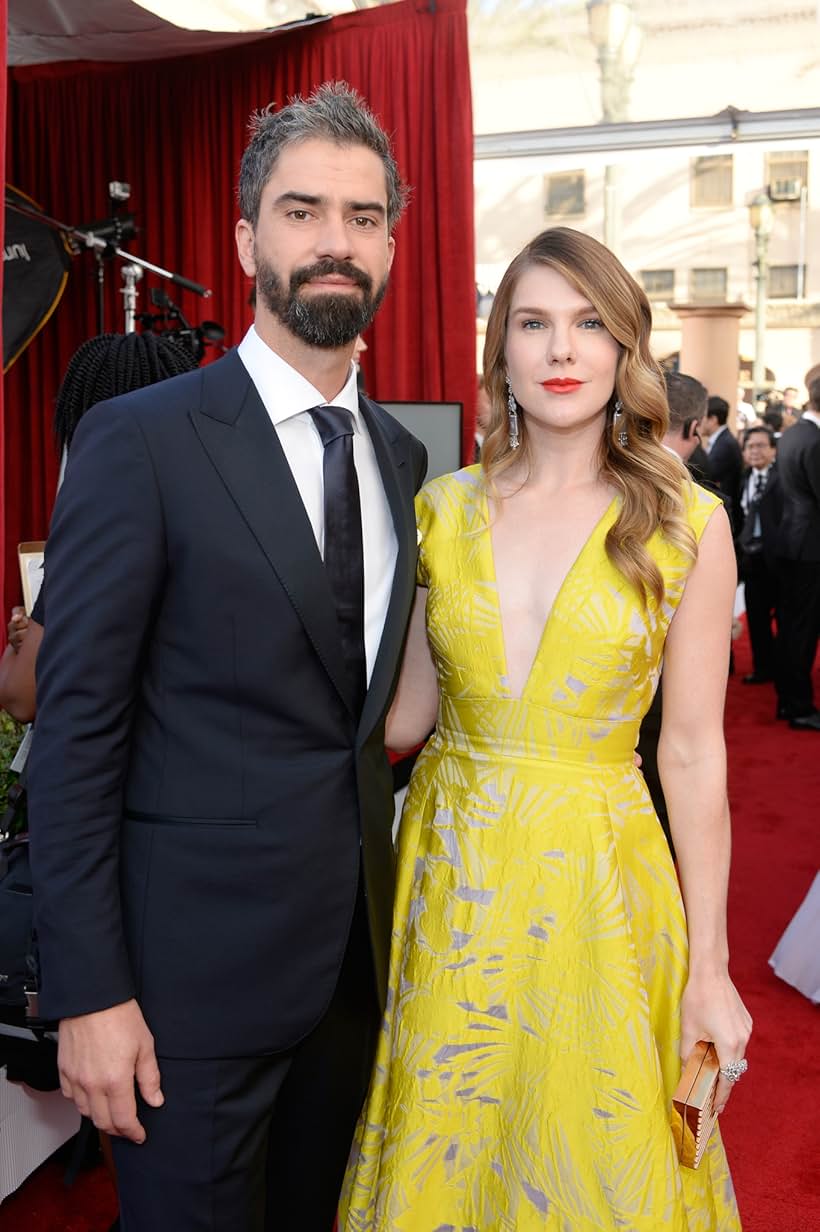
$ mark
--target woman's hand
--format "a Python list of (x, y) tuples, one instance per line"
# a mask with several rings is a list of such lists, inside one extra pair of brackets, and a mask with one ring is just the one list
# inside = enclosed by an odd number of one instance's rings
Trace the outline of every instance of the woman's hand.
[[(691, 971), (681, 1004), (681, 1054), (684, 1062), (699, 1040), (713, 1042), (722, 1068), (729, 1063), (744, 1060), (746, 1047), (752, 1028), (752, 1019), (730, 979), (727, 970), (713, 972)], [(716, 1094), (716, 1109), (719, 1114), (724, 1110), (734, 1084), (721, 1073)]]
[(12, 608), (11, 617), (8, 624), (7, 633), (8, 641), (15, 652), (18, 652), (28, 629), (29, 624), (29, 620), (22, 606), (16, 606)]

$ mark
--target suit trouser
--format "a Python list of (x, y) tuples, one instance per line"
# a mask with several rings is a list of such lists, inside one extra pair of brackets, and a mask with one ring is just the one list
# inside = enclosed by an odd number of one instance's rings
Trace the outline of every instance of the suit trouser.
[(331, 1232), (356, 1121), (366, 1093), (379, 1022), (364, 904), (360, 890), (348, 945), (334, 996), (322, 1020), (302, 1042), (288, 1052), (257, 1057), (202, 1060), (158, 1058), (165, 1105), (153, 1110), (138, 1099), (139, 1115), (148, 1136), (142, 1145), (114, 1139), (123, 1232)]
[(779, 704), (790, 718), (810, 714), (815, 709), (811, 676), (820, 630), (820, 562), (793, 561), (781, 559), (778, 563), (778, 662), (777, 685)]
[(772, 626), (772, 617), (775, 610), (777, 592), (776, 575), (767, 563), (762, 552), (751, 554), (742, 554), (741, 566), (744, 583), (746, 609), (754, 672), (758, 675), (774, 678), (776, 671), (776, 646)]

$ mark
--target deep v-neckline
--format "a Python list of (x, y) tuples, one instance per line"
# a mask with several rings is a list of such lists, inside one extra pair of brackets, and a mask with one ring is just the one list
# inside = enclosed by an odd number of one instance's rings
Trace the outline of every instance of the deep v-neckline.
[(617, 494), (613, 496), (605, 509), (590, 531), (563, 577), (549, 611), (542, 625), (531, 662), (519, 695), (513, 695), (510, 685), (507, 652), (507, 641), (504, 629), (503, 609), (495, 564), (495, 557), (490, 516), (490, 503), (485, 489), (483, 494), (487, 549), (496, 610), (501, 659), (503, 667), (502, 678), (513, 701), (520, 701), (524, 699), (533, 678), (548, 633), (552, 625), (554, 614), (561, 601), (570, 579), (576, 571), (591, 545), (607, 521), (618, 499)]

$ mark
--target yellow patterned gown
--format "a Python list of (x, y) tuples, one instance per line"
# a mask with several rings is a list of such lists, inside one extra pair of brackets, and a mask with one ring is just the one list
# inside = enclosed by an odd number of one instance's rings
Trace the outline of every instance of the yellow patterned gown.
[[(480, 469), (472, 467), (429, 483), (417, 500), (420, 540), (419, 584), (429, 587), (427, 622), (442, 697), (437, 727), (414, 771), (402, 819), (389, 997), (369, 1096), (356, 1138), (343, 1194), (339, 1227), (350, 1232), (736, 1232), (740, 1225), (723, 1147), (717, 1132), (697, 1172), (679, 1168), (669, 1126), (670, 1098), (679, 1077), (679, 1004), (687, 973), (687, 938), (682, 900), (666, 842), (633, 757), (639, 726), (656, 685), (666, 632), (681, 596), (688, 566), (682, 555), (657, 534), (649, 547), (666, 580), (666, 601), (647, 608), (607, 559), (603, 540), (617, 513), (614, 502), (595, 528), (561, 587), (521, 698), (512, 697), (506, 679), (501, 619)], [(717, 502), (705, 490), (693, 488), (688, 516), (699, 538)]]

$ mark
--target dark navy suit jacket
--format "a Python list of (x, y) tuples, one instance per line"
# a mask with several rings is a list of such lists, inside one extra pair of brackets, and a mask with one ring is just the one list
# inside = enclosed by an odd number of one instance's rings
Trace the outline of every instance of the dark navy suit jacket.
[(706, 464), (708, 477), (719, 490), (719, 494), (724, 498), (733, 528), (737, 532), (741, 522), (740, 507), (741, 480), (743, 469), (742, 453), (740, 445), (727, 427), (717, 438), (706, 456)]
[[(783, 493), (779, 475), (777, 462), (775, 461), (768, 472), (766, 486), (758, 506), (763, 556), (768, 567), (773, 570), (776, 565), (780, 522), (783, 510)], [(751, 513), (743, 513), (741, 499), (741, 514), (743, 519), (740, 534), (737, 541), (740, 568), (743, 569), (743, 549), (746, 533), (752, 534), (753, 527), (750, 523)], [(744, 470), (741, 483), (741, 497), (748, 484), (751, 470)]]
[(820, 428), (812, 421), (802, 419), (782, 434), (778, 444), (778, 467), (783, 490), (784, 506), (780, 529), (778, 553), (786, 560), (811, 562), (820, 562)]
[(136, 996), (155, 1036), (158, 1056), (227, 1056), (282, 1050), (301, 1039), (321, 1017), (335, 987), (363, 865), (377, 985), (385, 993), (393, 889), (392, 780), (383, 747), (383, 723), (395, 685), (414, 590), (417, 544), (412, 500), (427, 466), (423, 447), (377, 405), (362, 397), (360, 405), (374, 445), (399, 545), (394, 582), (381, 644), (362, 715), (353, 715), (330, 587), (302, 501), (262, 401), (235, 351), (209, 367), (94, 407), (79, 426), (47, 547), (47, 616), (38, 665), (38, 718), (29, 776), (33, 872), (42, 969), (42, 1011), (54, 1019), (94, 1011)]

